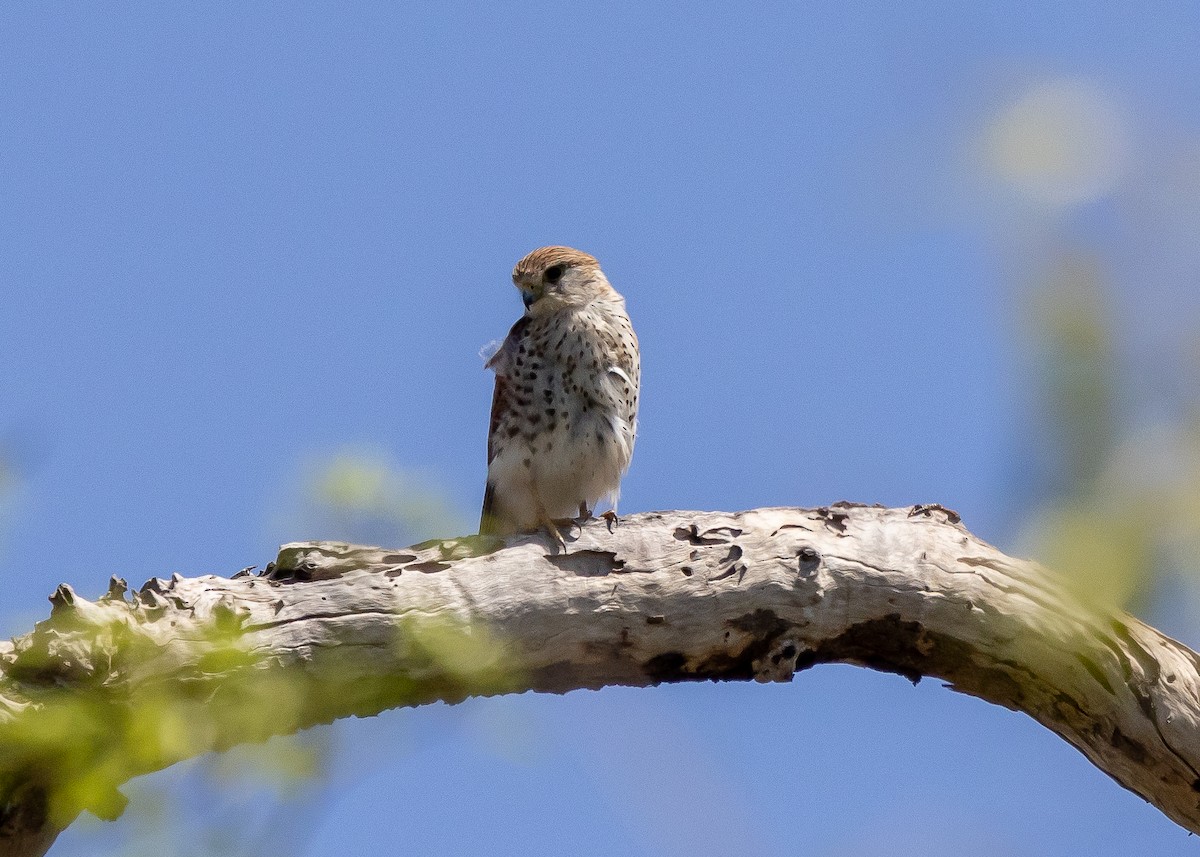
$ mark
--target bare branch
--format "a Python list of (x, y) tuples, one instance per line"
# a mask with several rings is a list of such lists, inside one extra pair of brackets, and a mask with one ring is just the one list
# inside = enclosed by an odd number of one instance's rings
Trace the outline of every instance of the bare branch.
[(566, 554), (542, 536), (470, 537), (393, 550), (317, 542), (286, 545), (264, 575), (154, 579), (128, 599), (120, 581), (94, 603), (63, 586), (54, 594), (52, 615), (29, 635), (0, 646), (0, 855), (40, 855), (82, 808), (106, 817), (120, 813), (124, 800), (116, 790), (127, 779), (197, 754), (390, 707), (531, 689), (558, 693), (581, 688), (697, 680), (788, 681), (796, 671), (824, 662), (854, 663), (907, 676), (944, 678), (952, 688), (1030, 715), (1081, 750), (1096, 765), (1189, 830), (1200, 833), (1200, 681), (1197, 654), (1126, 614), (1085, 605), (1044, 568), (1008, 557), (965, 531), (955, 514), (936, 506), (894, 510), (841, 504), (822, 509), (760, 509), (741, 513), (661, 512), (626, 517), (614, 531), (603, 520), (572, 528)]

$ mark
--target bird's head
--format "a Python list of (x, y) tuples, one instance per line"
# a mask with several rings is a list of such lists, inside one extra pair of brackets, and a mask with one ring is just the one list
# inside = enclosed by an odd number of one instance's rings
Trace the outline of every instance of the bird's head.
[(515, 265), (512, 277), (514, 283), (521, 293), (528, 315), (540, 315), (569, 306), (581, 306), (593, 300), (614, 293), (595, 258), (588, 254), (568, 247), (550, 246), (540, 248), (530, 253)]

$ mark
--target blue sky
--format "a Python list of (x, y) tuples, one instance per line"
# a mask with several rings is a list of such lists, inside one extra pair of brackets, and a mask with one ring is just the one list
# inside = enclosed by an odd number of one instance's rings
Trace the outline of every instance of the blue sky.
[[(1023, 504), (1038, 491), (1027, 450), (1037, 446), (1028, 287), (1063, 246), (1100, 260), (1116, 311), (1122, 371), (1136, 391), (1123, 417), (1131, 429), (1178, 410), (1185, 381), (1171, 366), (1197, 330), (1200, 214), (1200, 11), (1189, 4), (753, 4), (247, 4), (198, 8), (134, 2), (91, 6), (5, 4), (0, 14), (0, 437), (21, 478), (0, 522), (1, 631), (27, 631), (60, 580), (95, 596), (110, 576), (225, 573), (270, 560), (280, 541), (342, 535), (299, 526), (294, 510), (307, 467), (344, 449), (367, 449), (438, 484), (465, 522), (481, 501), (490, 381), (477, 354), (520, 314), (510, 266), (532, 247), (561, 242), (593, 252), (626, 298), (644, 350), (641, 433), (621, 510), (823, 504), (842, 498), (889, 504), (942, 501), (984, 538), (1016, 551)], [(304, 811), (262, 809), (264, 829), (286, 816), (287, 853), (668, 854), (952, 855), (1181, 854), (1194, 847), (1183, 832), (1027, 718), (921, 683), (844, 667), (824, 667), (781, 687), (711, 685), (488, 700), (399, 712), (322, 731), (332, 759), (329, 783), (298, 798)], [(1065, 92), (1085, 174), (1030, 178), (993, 146), (1037, 111)], [(118, 853), (137, 829), (135, 815), (112, 825), (81, 825), (60, 840), (60, 854)], [(190, 765), (134, 784), (134, 801), (199, 790), (213, 806), (233, 800)], [(1172, 611), (1168, 631), (1196, 645), (1200, 630), (1193, 613)]]

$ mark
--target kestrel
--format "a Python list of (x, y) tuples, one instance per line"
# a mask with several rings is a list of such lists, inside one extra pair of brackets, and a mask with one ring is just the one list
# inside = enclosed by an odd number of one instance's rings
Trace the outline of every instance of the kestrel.
[(615, 511), (620, 482), (630, 464), (636, 436), (640, 372), (640, 350), (621, 295), (612, 288), (595, 258), (572, 248), (553, 246), (536, 249), (516, 264), (512, 277), (527, 309), (487, 365), (496, 375), (488, 443), (488, 473), (479, 533), (502, 535), (544, 527), (563, 545), (555, 520), (590, 516), (597, 503), (607, 498)]

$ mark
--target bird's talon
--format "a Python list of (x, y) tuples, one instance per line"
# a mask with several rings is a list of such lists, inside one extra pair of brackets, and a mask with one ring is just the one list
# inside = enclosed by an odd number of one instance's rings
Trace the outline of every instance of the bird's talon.
[(564, 529), (568, 530), (573, 525), (578, 525), (578, 522), (573, 519), (566, 519), (556, 520), (546, 517), (542, 520), (541, 525), (547, 532), (563, 553), (567, 553), (567, 543), (565, 538), (562, 533)]
[(609, 532), (613, 533), (619, 524), (619, 517), (614, 510), (609, 510), (604, 512), (601, 517), (606, 521)]

